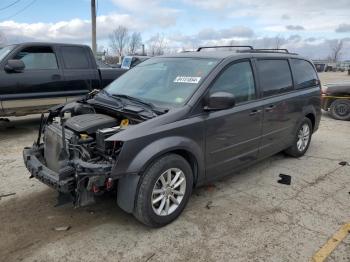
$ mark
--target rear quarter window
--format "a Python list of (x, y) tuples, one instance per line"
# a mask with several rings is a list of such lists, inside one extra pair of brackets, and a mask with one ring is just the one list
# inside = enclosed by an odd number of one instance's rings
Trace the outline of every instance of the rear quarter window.
[(85, 49), (86, 48), (80, 47), (71, 46), (67, 46), (65, 47), (61, 47), (62, 57), (63, 55), (64, 64), (66, 69), (90, 69), (89, 58)]
[(258, 59), (258, 71), (260, 82), (261, 89), (264, 97), (284, 93), (293, 90), (293, 84), (292, 77), (288, 60), (284, 59)]
[(318, 78), (314, 68), (311, 64), (310, 62), (304, 60), (298, 59), (291, 59), (294, 75), (297, 89), (304, 88), (306, 88), (315, 86), (316, 81)]

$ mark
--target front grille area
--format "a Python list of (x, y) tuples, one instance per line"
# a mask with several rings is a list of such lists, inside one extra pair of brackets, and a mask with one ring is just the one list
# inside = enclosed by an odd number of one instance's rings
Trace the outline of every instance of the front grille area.
[[(60, 167), (60, 163), (59, 156), (61, 152), (62, 148), (62, 127), (59, 125), (54, 123), (47, 126), (46, 125), (44, 136), (44, 156), (46, 163), (47, 167), (56, 172), (59, 172)], [(73, 132), (67, 129), (65, 129), (66, 142), (67, 146), (74, 134)]]

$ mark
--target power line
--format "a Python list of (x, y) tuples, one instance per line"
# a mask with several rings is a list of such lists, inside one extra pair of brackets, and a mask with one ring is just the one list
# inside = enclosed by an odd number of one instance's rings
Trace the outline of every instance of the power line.
[(22, 0), (17, 0), (12, 3), (4, 7), (0, 8), (0, 11), (4, 10), (11, 7), (21, 1)]
[(1, 19), (4, 20), (12, 18), (17, 15), (23, 12), (24, 11), (36, 2), (36, 0), (32, 0), (29, 4), (25, 6), (21, 9), (15, 13), (7, 17)]

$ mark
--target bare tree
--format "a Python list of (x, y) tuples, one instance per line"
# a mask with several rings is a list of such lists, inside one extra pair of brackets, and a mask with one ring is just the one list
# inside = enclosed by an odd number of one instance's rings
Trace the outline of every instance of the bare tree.
[(344, 44), (343, 40), (332, 40), (334, 41), (330, 41), (330, 45), (331, 51), (330, 58), (332, 62), (336, 62), (341, 58), (342, 52), (342, 51)]
[(142, 42), (142, 38), (140, 33), (138, 32), (133, 32), (130, 38), (129, 45), (129, 54), (134, 55), (136, 52), (141, 46)]
[(273, 48), (278, 49), (280, 49), (283, 41), (282, 40), (282, 39), (279, 34), (275, 37), (275, 47)]
[[(228, 43), (229, 46), (233, 46), (238, 45), (240, 44), (238, 43), (234, 40), (230, 40)], [(227, 51), (233, 51), (237, 49), (237, 48), (232, 47), (234, 48), (231, 47), (227, 49), (229, 50)]]
[(164, 54), (166, 49), (167, 49), (168, 44), (164, 36), (159, 34), (157, 34), (149, 39), (149, 54), (153, 56), (162, 55)]
[(128, 28), (124, 26), (119, 26), (109, 35), (110, 41), (110, 46), (114, 52), (115, 51), (121, 58), (122, 54), (123, 56), (124, 50), (129, 40), (129, 35)]
[(194, 40), (193, 38), (190, 42), (191, 50), (193, 51), (197, 50), (200, 44), (200, 41), (199, 40), (194, 38)]

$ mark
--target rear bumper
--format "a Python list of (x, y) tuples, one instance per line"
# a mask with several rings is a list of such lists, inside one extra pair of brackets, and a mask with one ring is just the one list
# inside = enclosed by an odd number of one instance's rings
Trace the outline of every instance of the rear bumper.
[(24, 148), (23, 153), (24, 162), (28, 170), (31, 174), (31, 176), (36, 178), (45, 184), (55, 189), (60, 192), (65, 193), (69, 193), (75, 190), (75, 181), (74, 177), (65, 178), (61, 179), (59, 174), (53, 171), (48, 168), (40, 161), (42, 153), (39, 147), (34, 146), (32, 147), (28, 147)]

